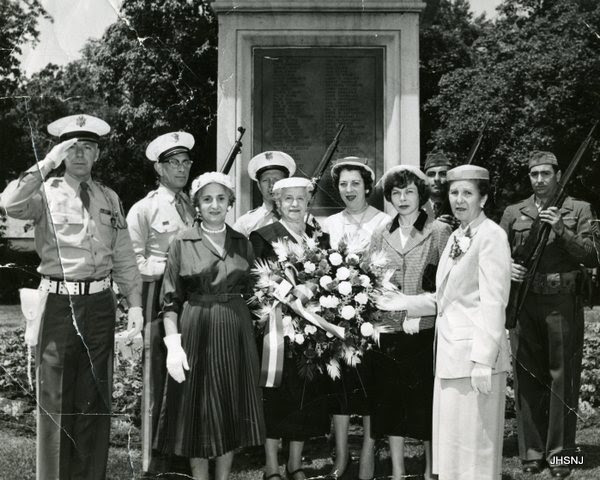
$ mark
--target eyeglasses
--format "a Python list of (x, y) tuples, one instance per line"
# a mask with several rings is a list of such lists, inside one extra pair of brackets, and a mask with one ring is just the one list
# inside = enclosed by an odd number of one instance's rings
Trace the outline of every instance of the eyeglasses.
[(182, 161), (172, 158), (173, 159), (169, 159), (166, 163), (167, 163), (172, 167), (176, 169), (184, 168), (185, 169), (189, 169), (193, 163), (192, 160), (188, 159)]

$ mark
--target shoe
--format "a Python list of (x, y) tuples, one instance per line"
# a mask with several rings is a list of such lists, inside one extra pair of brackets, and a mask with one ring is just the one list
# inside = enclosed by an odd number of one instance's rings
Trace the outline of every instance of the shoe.
[(523, 461), (522, 471), (525, 473), (534, 474), (540, 473), (544, 468), (544, 460), (530, 460), (526, 461)]
[(274, 478), (278, 478), (282, 480), (283, 480), (281, 475), (279, 473), (275, 473), (267, 476), (266, 472), (263, 472), (263, 480), (268, 480)]
[(570, 468), (566, 466), (559, 466), (555, 467), (551, 467), (550, 470), (551, 476), (555, 478), (565, 478), (569, 476), (571, 472)]
[(286, 476), (288, 480), (296, 480), (295, 477), (296, 474), (301, 473), (303, 474), (306, 479), (306, 477), (303, 468), (299, 468), (293, 471), (290, 471), (286, 463)]

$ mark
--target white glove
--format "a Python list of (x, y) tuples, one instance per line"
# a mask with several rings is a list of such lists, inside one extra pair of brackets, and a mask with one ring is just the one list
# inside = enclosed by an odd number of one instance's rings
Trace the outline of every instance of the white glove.
[(420, 330), (420, 322), (421, 318), (419, 317), (415, 317), (413, 318), (408, 318), (403, 322), (402, 327), (405, 333), (412, 335), (418, 333)]
[(142, 266), (140, 266), (140, 272), (145, 275), (152, 277), (158, 277), (163, 275), (165, 270), (166, 264), (166, 257), (150, 256)]
[(127, 336), (130, 339), (134, 338), (137, 335), (142, 331), (144, 322), (142, 308), (140, 307), (130, 307), (128, 311), (128, 315)]
[(62, 142), (54, 146), (42, 161), (52, 169), (58, 168), (67, 156), (67, 152), (69, 148), (77, 142), (77, 138), (73, 138)]
[(399, 311), (406, 310), (405, 303), (406, 295), (397, 290), (395, 291), (385, 291), (381, 294), (375, 296), (376, 305), (379, 310), (388, 311)]
[(471, 372), (471, 383), (473, 390), (477, 393), (487, 394), (491, 393), (492, 389), (491, 383), (492, 369), (491, 367), (475, 362), (474, 366)]
[(181, 345), (181, 334), (172, 334), (164, 337), (164, 342), (168, 349), (166, 363), (168, 372), (175, 381), (182, 383), (185, 379), (185, 375), (184, 370), (189, 370), (189, 366), (187, 361), (187, 357)]

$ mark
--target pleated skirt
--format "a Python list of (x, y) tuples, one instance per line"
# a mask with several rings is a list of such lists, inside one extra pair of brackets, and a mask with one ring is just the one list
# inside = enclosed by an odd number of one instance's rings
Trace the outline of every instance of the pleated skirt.
[(502, 476), (502, 454), (504, 423), (506, 372), (492, 375), (492, 392), (488, 395), (478, 394), (474, 392), (471, 386), (470, 378), (446, 379), (435, 378), (433, 411), (432, 470), (439, 475), (439, 480), (499, 480)]
[(208, 458), (222, 455), (237, 448), (264, 444), (265, 432), (261, 390), (259, 386), (259, 361), (254, 338), (250, 313), (242, 298), (232, 298), (228, 302), (193, 305), (186, 303), (181, 314), (180, 327), (183, 348), (186, 353), (190, 370), (186, 372), (186, 380), (180, 384), (168, 377), (155, 446), (160, 451), (193, 458)]

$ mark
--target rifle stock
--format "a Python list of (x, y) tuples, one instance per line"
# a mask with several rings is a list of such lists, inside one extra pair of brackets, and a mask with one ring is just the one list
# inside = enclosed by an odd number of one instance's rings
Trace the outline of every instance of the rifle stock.
[(240, 126), (238, 129), (239, 135), (230, 152), (220, 171), (222, 173), (228, 175), (234, 163), (237, 156), (241, 150), (242, 144), (241, 140), (246, 130), (245, 128)]
[[(542, 222), (538, 216), (534, 221), (526, 241), (516, 249), (513, 255), (513, 261), (527, 269), (526, 278), (521, 282), (511, 282), (511, 289), (506, 312), (506, 328), (514, 328), (518, 321), (525, 299), (530, 288), (540, 260), (550, 235), (551, 227), (548, 223)], [(561, 207), (566, 197), (565, 188), (577, 169), (592, 139), (593, 134), (598, 122), (595, 122), (587, 136), (578, 149), (552, 195), (543, 205), (542, 211), (552, 207)]]

